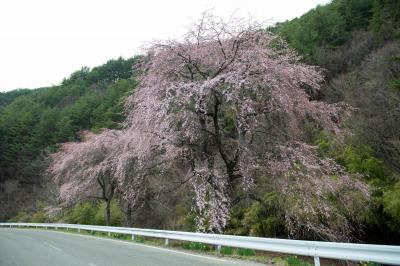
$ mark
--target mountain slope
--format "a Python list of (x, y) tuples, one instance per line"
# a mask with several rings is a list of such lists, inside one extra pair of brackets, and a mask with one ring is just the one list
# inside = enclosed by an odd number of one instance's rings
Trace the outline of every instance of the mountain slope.
[(45, 156), (48, 151), (54, 151), (57, 143), (65, 142), (79, 139), (79, 131), (84, 130), (98, 131), (104, 128), (118, 128), (123, 117), (122, 110), (122, 100), (135, 86), (136, 82), (132, 77), (132, 65), (136, 62), (136, 58), (125, 59), (121, 58), (112, 60), (101, 66), (90, 69), (86, 67), (73, 73), (68, 79), (64, 79), (61, 85), (33, 90), (17, 90), (0, 94), (0, 180), (2, 191), (0, 215), (0, 219), (14, 215), (17, 207), (8, 205), (15, 201), (16, 206), (33, 205), (28, 203), (42, 185), (42, 180), (44, 175), (43, 170), (46, 164)]
[(400, 196), (399, 186), (400, 182), (400, 127), (400, 92), (399, 88), (400, 72), (400, 2), (391, 0), (335, 0), (328, 5), (315, 8), (299, 18), (279, 24), (271, 30), (282, 35), (292, 47), (303, 55), (306, 62), (326, 68), (327, 83), (321, 94), (315, 96), (330, 102), (345, 101), (356, 109), (346, 125), (351, 134), (347, 138), (344, 147), (340, 147), (325, 137), (317, 141), (323, 146), (326, 152), (335, 158), (350, 171), (360, 173), (373, 189), (374, 204), (371, 215), (367, 218), (366, 241), (380, 242), (400, 242), (400, 204), (394, 195)]

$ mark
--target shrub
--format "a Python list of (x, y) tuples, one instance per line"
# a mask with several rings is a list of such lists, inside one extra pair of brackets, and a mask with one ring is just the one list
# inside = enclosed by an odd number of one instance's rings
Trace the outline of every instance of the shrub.
[[(123, 222), (123, 214), (117, 200), (113, 199), (111, 202), (110, 209), (110, 225), (113, 226), (121, 226)], [(96, 208), (96, 212), (94, 216), (94, 224), (99, 225), (105, 225), (105, 204), (106, 203), (102, 202), (98, 204)]]
[(42, 210), (40, 210), (38, 211), (32, 215), (29, 221), (29, 222), (36, 223), (42, 223), (49, 222), (49, 218), (46, 213)]
[(388, 220), (389, 225), (392, 230), (400, 232), (400, 181), (398, 181), (394, 186), (393, 188), (383, 193), (383, 200), (384, 212), (391, 218), (392, 218), (389, 222)]
[(68, 222), (76, 224), (94, 224), (94, 219), (96, 211), (96, 209), (93, 205), (93, 204), (87, 202), (83, 203), (76, 203), (73, 208), (67, 216), (66, 219), (67, 217)]
[(15, 216), (8, 220), (11, 222), (29, 222), (31, 219), (31, 215), (23, 211), (21, 212), (20, 212)]

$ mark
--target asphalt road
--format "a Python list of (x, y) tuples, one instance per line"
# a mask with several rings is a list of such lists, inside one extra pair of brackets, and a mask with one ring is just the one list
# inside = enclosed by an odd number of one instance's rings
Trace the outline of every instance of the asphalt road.
[(68, 233), (41, 230), (19, 229), (0, 228), (0, 266), (48, 266), (111, 266), (130, 265), (151, 266), (162, 265), (171, 266), (236, 265), (262, 265), (250, 262), (195, 254), (163, 248), (155, 247), (122, 241)]

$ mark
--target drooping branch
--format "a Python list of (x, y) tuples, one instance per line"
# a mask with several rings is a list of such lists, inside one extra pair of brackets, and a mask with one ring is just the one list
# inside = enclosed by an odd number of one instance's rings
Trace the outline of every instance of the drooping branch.
[[(196, 215), (196, 224), (199, 231), (222, 232), (228, 223), (231, 205), (236, 202), (237, 191), (244, 191), (251, 196), (256, 177), (271, 174), (278, 180), (286, 180), (286, 187), (300, 185), (285, 176), (285, 172), (279, 172), (279, 163), (273, 164), (268, 160), (283, 147), (295, 142), (303, 144), (304, 122), (310, 120), (319, 128), (341, 136), (340, 122), (350, 108), (343, 104), (330, 104), (311, 100), (304, 88), (318, 91), (323, 80), (321, 69), (301, 63), (300, 58), (284, 41), (263, 29), (262, 25), (234, 18), (224, 21), (205, 13), (199, 22), (184, 36), (179, 40), (156, 43), (148, 49), (148, 55), (143, 63), (140, 84), (133, 94), (126, 99), (125, 106), (127, 118), (123, 130), (115, 132), (111, 145), (105, 145), (95, 140), (86, 145), (75, 144), (81, 152), (73, 152), (54, 165), (58, 169), (55, 180), (67, 178), (68, 187), (79, 191), (84, 187), (90, 187), (98, 176), (107, 174), (115, 185), (121, 197), (131, 204), (130, 209), (140, 205), (150, 196), (158, 197), (163, 192), (189, 185), (194, 193), (192, 210)], [(299, 155), (314, 159), (304, 167), (303, 175), (316, 177), (317, 169), (324, 172), (330, 161), (319, 161), (308, 153), (307, 149), (299, 149)], [(368, 196), (364, 188), (355, 184), (336, 168), (342, 186)], [(287, 215), (287, 228), (300, 228), (296, 225), (305, 224), (306, 216)], [(317, 234), (326, 236), (339, 230), (327, 221), (328, 228), (311, 227)], [(317, 178), (324, 189), (333, 183)], [(274, 162), (284, 162), (286, 157), (274, 157)], [(97, 137), (102, 138), (110, 139), (107, 131)], [(157, 188), (152, 187), (151, 180), (157, 180)], [(352, 230), (345, 230), (342, 235), (352, 234)], [(167, 181), (163, 177), (168, 173), (172, 173)], [(319, 189), (314, 185), (309, 187), (309, 193), (313, 189)], [(350, 220), (345, 218), (343, 225), (347, 225)], [(335, 210), (329, 208), (327, 217)], [(62, 193), (69, 195), (64, 188)], [(75, 158), (86, 158), (79, 161)]]

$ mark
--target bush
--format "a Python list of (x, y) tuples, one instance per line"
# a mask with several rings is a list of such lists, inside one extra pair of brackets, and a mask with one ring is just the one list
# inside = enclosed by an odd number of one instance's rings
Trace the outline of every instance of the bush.
[(398, 181), (394, 186), (393, 188), (383, 193), (383, 200), (384, 212), (391, 218), (392, 218), (389, 222), (388, 220), (389, 225), (392, 230), (400, 232), (400, 181)]
[[(123, 222), (123, 214), (117, 200), (113, 199), (111, 202), (110, 209), (110, 225), (113, 226), (121, 226)], [(98, 204), (96, 208), (96, 212), (94, 216), (94, 224), (99, 225), (105, 225), (105, 204), (106, 203), (102, 202)]]
[(384, 165), (382, 161), (372, 156), (370, 151), (366, 148), (360, 151), (356, 151), (353, 147), (349, 146), (344, 151), (340, 158), (348, 170), (353, 173), (362, 173), (366, 179), (371, 180), (375, 179), (384, 180), (385, 178), (385, 169)]
[(31, 215), (23, 211), (21, 212), (20, 212), (15, 216), (10, 219), (9, 218), (9, 222), (30, 222), (31, 218)]
[(262, 202), (255, 202), (249, 207), (245, 211), (244, 216), (242, 222), (242, 226), (249, 230), (244, 234), (248, 234), (253, 236), (274, 237), (281, 235), (284, 230), (284, 223), (281, 211), (281, 205), (282, 200), (279, 194), (275, 192), (267, 192), (262, 199)]
[(69, 223), (78, 224), (86, 224), (91, 225), (89, 224), (94, 224), (94, 219), (96, 212), (96, 208), (90, 203), (87, 202), (83, 203), (76, 203), (75, 205), (66, 218)]
[(50, 220), (48, 216), (43, 210), (40, 210), (38, 211), (32, 215), (29, 221), (29, 222), (36, 223), (41, 223), (50, 222)]
[[(94, 204), (89, 202), (77, 202), (72, 208), (65, 212), (64, 216), (60, 218), (68, 223), (79, 224), (104, 225), (105, 225), (105, 206), (104, 201), (98, 204)], [(119, 205), (116, 200), (112, 200), (110, 208), (110, 214), (111, 218), (110, 222), (112, 226), (121, 226), (123, 219), (123, 214)]]

